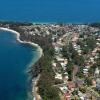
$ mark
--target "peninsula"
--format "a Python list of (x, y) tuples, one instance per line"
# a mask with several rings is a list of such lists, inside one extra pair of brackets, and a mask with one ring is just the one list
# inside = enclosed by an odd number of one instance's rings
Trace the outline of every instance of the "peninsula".
[(32, 83), (32, 94), (35, 99), (33, 100), (81, 100), (79, 99), (84, 100), (86, 99), (91, 100), (95, 100), (100, 97), (100, 24), (95, 23), (93, 24), (66, 24), (60, 23), (38, 24), (19, 22), (0, 22), (0, 29), (3, 30), (12, 32), (17, 34), (18, 37), (17, 40), (22, 43), (27, 43), (35, 46), (39, 48), (40, 54), (40, 59), (28, 69), (28, 72), (31, 77)]

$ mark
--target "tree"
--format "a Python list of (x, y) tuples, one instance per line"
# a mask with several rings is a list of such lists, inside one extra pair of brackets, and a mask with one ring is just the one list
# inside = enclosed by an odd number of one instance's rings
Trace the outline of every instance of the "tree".
[(84, 77), (83, 70), (83, 68), (85, 67), (81, 66), (80, 65), (79, 70), (77, 74), (78, 77), (83, 78)]
[(86, 91), (86, 88), (84, 87), (80, 87), (79, 90), (83, 93), (87, 92)]
[(84, 83), (88, 86), (92, 85), (92, 79), (88, 77), (86, 77), (84, 81)]
[(71, 93), (74, 95), (78, 95), (78, 90), (75, 90)]
[(89, 71), (87, 72), (89, 72), (89, 76), (93, 76), (95, 69), (93, 65), (90, 69), (89, 67)]
[(67, 70), (70, 82), (72, 79), (72, 74), (73, 70), (74, 66), (73, 68), (74, 65), (73, 62), (69, 61), (67, 65)]
[(55, 52), (54, 48), (50, 47), (48, 50), (48, 54), (53, 57), (55, 53)]
[(48, 87), (48, 91), (46, 91), (46, 100), (60, 100), (59, 94), (58, 93), (58, 89), (54, 87)]
[(84, 47), (83, 49), (82, 47), (83, 53), (84, 54), (88, 54), (90, 49), (88, 48), (90, 47)]
[(91, 37), (89, 37), (86, 39), (86, 43), (89, 49), (92, 50), (96, 47), (96, 42), (95, 38)]
[(40, 94), (43, 100), (61, 100), (59, 98), (59, 94), (57, 88), (52, 86), (54, 85), (54, 81), (55, 82), (53, 77), (50, 75), (48, 74), (50, 73), (46, 73), (44, 71), (41, 75), (40, 79), (38, 83), (39, 90), (39, 94)]

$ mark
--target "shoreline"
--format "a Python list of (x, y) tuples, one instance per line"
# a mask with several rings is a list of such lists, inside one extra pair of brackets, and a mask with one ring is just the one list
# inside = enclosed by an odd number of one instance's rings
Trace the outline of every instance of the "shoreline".
[[(36, 62), (41, 58), (43, 54), (43, 50), (39, 45), (32, 42), (24, 41), (20, 40), (20, 33), (14, 30), (8, 28), (0, 27), (0, 30), (5, 31), (7, 31), (15, 34), (16, 36), (16, 40), (21, 43), (26, 44), (28, 44), (34, 47), (37, 47), (37, 51), (39, 51), (38, 54), (39, 52), (38, 56), (39, 55), (38, 59), (39, 58)], [(34, 95), (33, 100), (35, 100), (35, 98), (36, 98), (34, 94), (35, 94), (36, 94), (37, 91), (35, 89), (40, 76), (40, 73), (38, 76), (33, 79), (32, 80), (32, 84), (31, 82), (32, 86), (32, 95), (33, 97)], [(31, 63), (30, 62), (29, 67), (30, 67), (35, 63), (32, 63), (33, 62), (33, 58), (31, 62)], [(34, 93), (34, 92), (35, 92), (35, 93)]]
[(36, 44), (32, 42), (24, 41), (20, 40), (20, 33), (14, 30), (7, 28), (0, 27), (0, 30), (7, 31), (13, 33), (17, 34), (16, 35), (16, 38), (18, 42), (25, 44), (28, 44), (32, 46), (37, 47), (38, 51), (40, 51), (40, 58), (42, 56), (43, 52), (42, 48), (37, 44)]

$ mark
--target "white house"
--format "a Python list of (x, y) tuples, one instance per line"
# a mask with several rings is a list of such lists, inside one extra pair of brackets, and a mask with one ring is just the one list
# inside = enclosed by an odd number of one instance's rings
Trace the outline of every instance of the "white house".
[(100, 73), (98, 66), (95, 70), (95, 74), (94, 72), (95, 76), (99, 76), (99, 72)]
[(56, 73), (55, 78), (55, 79), (59, 79), (62, 80), (62, 74)]

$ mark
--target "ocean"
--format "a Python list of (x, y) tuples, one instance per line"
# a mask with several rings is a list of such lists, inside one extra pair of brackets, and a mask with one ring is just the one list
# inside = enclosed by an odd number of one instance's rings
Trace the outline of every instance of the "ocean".
[(96, 22), (100, 22), (100, 0), (0, 0), (0, 20), (18, 21), (35, 22), (58, 22), (75, 23), (79, 23)]

